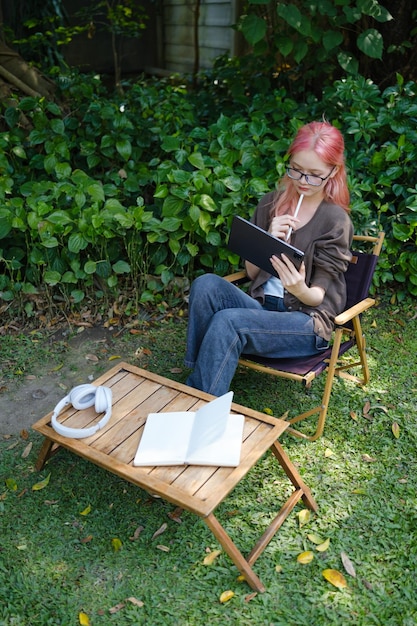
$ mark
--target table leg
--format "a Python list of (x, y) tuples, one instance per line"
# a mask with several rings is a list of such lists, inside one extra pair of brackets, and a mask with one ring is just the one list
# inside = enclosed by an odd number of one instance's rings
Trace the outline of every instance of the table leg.
[(261, 593), (265, 591), (265, 587), (252, 569), (250, 565), (235, 545), (215, 516), (211, 512), (207, 517), (203, 518), (205, 522), (238, 569), (245, 578), (252, 589)]
[(37, 471), (41, 471), (47, 462), (55, 453), (59, 451), (60, 446), (46, 437), (45, 437), (41, 448), (36, 462), (35, 467)]
[(257, 560), (276, 533), (297, 504), (302, 499), (307, 507), (315, 511), (317, 510), (317, 505), (311, 494), (310, 490), (302, 479), (298, 471), (293, 464), (279, 442), (275, 441), (271, 447), (272, 451), (289, 479), (294, 486), (294, 490), (277, 515), (257, 542), (247, 558), (247, 562), (251, 565)]
[(308, 486), (305, 484), (296, 468), (289, 458), (282, 446), (278, 441), (275, 441), (271, 447), (271, 449), (286, 474), (295, 488), (301, 490), (300, 498), (302, 498), (306, 506), (310, 509), (316, 512), (318, 508), (317, 504), (314, 499)]

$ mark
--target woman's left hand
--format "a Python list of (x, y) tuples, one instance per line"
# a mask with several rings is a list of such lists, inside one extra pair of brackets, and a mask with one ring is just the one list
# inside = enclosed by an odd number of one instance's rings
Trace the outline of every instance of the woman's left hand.
[(279, 276), (284, 288), (289, 292), (299, 298), (299, 295), (306, 286), (305, 279), (305, 266), (304, 262), (300, 265), (300, 270), (298, 270), (286, 255), (282, 254), (280, 259), (277, 255), (271, 256), (271, 261), (272, 265)]
[(278, 274), (284, 288), (285, 289), (303, 303), (310, 306), (316, 306), (320, 304), (324, 297), (324, 290), (320, 287), (316, 286), (308, 287), (305, 281), (306, 273), (304, 261), (298, 270), (286, 255), (282, 254), (280, 258), (274, 255), (270, 259), (273, 267)]

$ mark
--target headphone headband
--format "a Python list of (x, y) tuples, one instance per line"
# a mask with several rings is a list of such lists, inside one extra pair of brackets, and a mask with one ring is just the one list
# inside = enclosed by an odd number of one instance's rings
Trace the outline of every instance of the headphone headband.
[[(112, 401), (112, 393), (110, 388), (103, 386), (96, 386), (88, 384), (84, 384), (76, 387), (56, 405), (51, 418), (51, 424), (54, 430), (59, 434), (65, 437), (78, 439), (88, 437), (94, 434), (105, 426), (111, 417)], [(76, 410), (83, 410), (94, 405), (97, 413), (106, 413), (99, 422), (88, 428), (72, 428), (58, 422), (57, 418), (60, 412), (71, 403)]]

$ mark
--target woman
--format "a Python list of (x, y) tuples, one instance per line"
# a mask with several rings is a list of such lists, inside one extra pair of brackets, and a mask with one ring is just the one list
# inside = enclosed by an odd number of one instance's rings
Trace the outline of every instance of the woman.
[[(208, 274), (201, 276), (194, 281), (190, 292), (189, 315), (185, 364), (194, 370), (186, 381), (189, 385), (215, 395), (221, 395), (228, 391), (242, 353), (274, 358), (310, 356), (327, 348), (331, 337), (334, 317), (343, 310), (346, 300), (346, 288), (344, 275), (351, 257), (350, 251), (353, 229), (349, 214), (349, 197), (344, 160), (344, 140), (339, 130), (326, 122), (313, 122), (301, 127), (288, 151), (289, 165), (277, 191), (263, 197), (255, 211), (252, 222), (279, 238), (286, 240), (305, 253), (304, 261), (298, 271), (285, 255), (270, 258), (271, 266), (279, 274), (279, 279), (246, 261), (246, 270), (251, 282), (249, 295), (219, 276)], [(301, 196), (302, 200), (297, 216), (293, 215)]]

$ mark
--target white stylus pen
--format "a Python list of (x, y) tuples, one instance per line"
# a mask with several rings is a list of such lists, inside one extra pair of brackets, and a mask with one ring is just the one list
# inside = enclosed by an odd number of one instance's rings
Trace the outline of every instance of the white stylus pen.
[[(304, 194), (301, 194), (295, 210), (294, 215), (293, 217), (296, 218), (298, 214), (300, 207), (304, 197)], [(293, 228), (292, 226), (291, 226), (288, 231), (288, 232), (286, 236), (286, 240), (287, 242), (290, 238)]]

